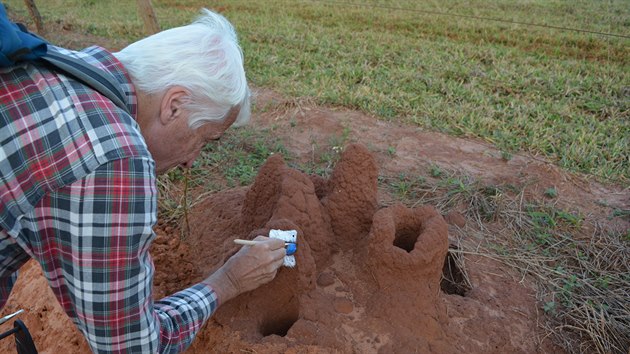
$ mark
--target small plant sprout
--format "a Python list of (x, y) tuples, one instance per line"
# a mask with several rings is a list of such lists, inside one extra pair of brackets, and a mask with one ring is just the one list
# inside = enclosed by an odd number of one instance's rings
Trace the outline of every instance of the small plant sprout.
[(558, 192), (556, 188), (554, 187), (550, 187), (545, 190), (544, 195), (549, 198), (555, 198), (558, 196)]
[(548, 301), (550, 302), (546, 302), (543, 307), (543, 310), (547, 313), (555, 314), (556, 307), (556, 303), (553, 301)]
[(444, 173), (444, 171), (437, 165), (436, 164), (432, 164), (430, 168), (430, 173), (432, 177), (436, 178), (441, 177)]

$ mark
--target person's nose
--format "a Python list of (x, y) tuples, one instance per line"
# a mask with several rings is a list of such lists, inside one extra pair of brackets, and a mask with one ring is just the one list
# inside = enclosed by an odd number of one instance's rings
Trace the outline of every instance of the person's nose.
[(190, 168), (193, 166), (194, 162), (199, 155), (201, 151), (201, 149), (197, 150), (193, 153), (193, 155), (188, 160), (182, 164), (182, 167), (186, 168)]

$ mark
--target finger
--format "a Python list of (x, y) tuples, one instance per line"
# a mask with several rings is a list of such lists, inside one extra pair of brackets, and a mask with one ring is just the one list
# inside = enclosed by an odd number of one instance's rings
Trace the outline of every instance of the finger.
[(284, 258), (277, 260), (273, 265), (277, 272), (277, 268), (278, 269), (282, 266), (284, 262)]
[(286, 256), (286, 250), (283, 246), (282, 248), (271, 251), (271, 254), (274, 261), (281, 260)]

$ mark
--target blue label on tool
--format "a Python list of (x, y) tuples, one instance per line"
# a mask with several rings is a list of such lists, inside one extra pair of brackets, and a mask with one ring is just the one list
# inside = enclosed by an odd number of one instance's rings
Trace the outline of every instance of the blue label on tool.
[(294, 243), (288, 243), (286, 246), (286, 255), (292, 255), (296, 252), (297, 248), (296, 244)]

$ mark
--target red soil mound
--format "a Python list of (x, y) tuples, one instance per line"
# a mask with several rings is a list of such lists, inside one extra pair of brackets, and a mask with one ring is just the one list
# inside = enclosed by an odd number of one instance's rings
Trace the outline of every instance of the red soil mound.
[[(171, 229), (159, 228), (152, 252), (156, 265), (155, 293), (158, 298), (198, 281), (217, 268), (239, 248), (232, 243), (233, 238), (252, 238), (273, 228), (298, 230), (297, 267), (282, 268), (272, 282), (223, 304), (198, 336), (189, 352), (319, 353), (323, 352), (396, 353), (419, 352), (453, 353), (458, 352), (535, 352), (540, 349), (531, 338), (535, 332), (536, 308), (531, 294), (523, 287), (507, 280), (487, 282), (487, 274), (470, 271), (470, 279), (483, 285), (472, 290), (464, 298), (439, 285), (444, 266), (454, 264), (446, 258), (448, 247), (448, 228), (443, 218), (430, 206), (412, 209), (399, 205), (379, 209), (377, 201), (377, 167), (373, 157), (361, 144), (347, 147), (330, 180), (309, 176), (286, 166), (280, 156), (272, 156), (261, 169), (253, 185), (216, 194), (196, 206), (190, 218), (191, 234), (181, 242)], [(51, 353), (88, 351), (84, 341), (59, 309), (43, 279), (36, 284), (24, 279), (24, 272), (4, 313), (21, 305), (30, 311), (23, 319), (29, 324), (39, 348)], [(31, 280), (37, 277), (37, 267), (30, 263), (26, 269)], [(484, 270), (492, 270), (493, 264), (479, 258)], [(6, 343), (1, 343), (0, 350), (11, 347)], [(33, 293), (33, 286), (38, 288), (36, 298)]]

